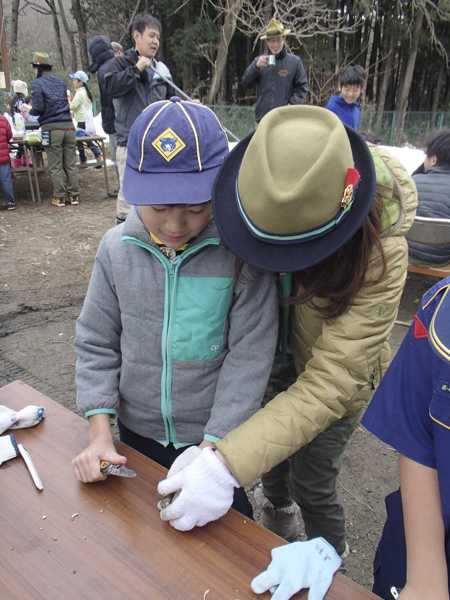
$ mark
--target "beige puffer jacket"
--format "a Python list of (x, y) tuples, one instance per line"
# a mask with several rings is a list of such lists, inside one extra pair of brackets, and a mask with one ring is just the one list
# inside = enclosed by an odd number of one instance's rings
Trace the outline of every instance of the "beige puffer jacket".
[[(217, 447), (224, 456), (238, 481), (244, 487), (307, 444), (334, 422), (356, 412), (368, 402), (388, 365), (390, 356), (389, 338), (394, 325), (406, 277), (408, 261), (408, 248), (404, 235), (412, 225), (417, 205), (417, 195), (414, 182), (401, 163), (386, 150), (369, 144), (375, 162), (377, 181), (386, 186), (384, 195), (387, 215), (383, 222), (382, 243), (386, 261), (385, 277), (377, 284), (363, 287), (357, 295), (351, 308), (343, 316), (333, 319), (323, 319), (310, 304), (295, 306), (292, 311), (290, 329), (292, 346), (299, 378), (287, 391), (280, 394), (242, 425), (217, 442)], [(388, 188), (395, 185), (400, 192), (402, 206), (390, 201), (391, 193)], [(378, 263), (375, 252), (367, 276), (369, 281), (372, 277)]]

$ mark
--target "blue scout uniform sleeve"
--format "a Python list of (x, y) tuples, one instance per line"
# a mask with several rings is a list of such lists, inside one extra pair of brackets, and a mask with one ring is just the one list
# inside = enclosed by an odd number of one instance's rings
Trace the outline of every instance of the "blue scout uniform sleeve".
[(426, 294), (412, 325), (372, 400), (362, 420), (362, 424), (377, 437), (414, 461), (431, 468), (437, 468), (435, 437), (442, 434), (446, 437), (450, 448), (450, 363), (440, 357), (430, 342), (428, 330), (432, 329), (440, 304), (447, 294), (449, 281), (444, 280)]

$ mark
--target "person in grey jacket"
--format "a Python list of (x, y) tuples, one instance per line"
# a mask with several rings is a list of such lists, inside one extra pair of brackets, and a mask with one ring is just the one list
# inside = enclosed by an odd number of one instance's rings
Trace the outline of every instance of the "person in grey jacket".
[[(127, 154), (127, 145), (130, 129), (136, 119), (145, 107), (157, 101), (164, 100), (172, 95), (173, 90), (161, 77), (171, 80), (171, 74), (164, 63), (156, 61), (154, 57), (159, 47), (161, 28), (160, 22), (154, 17), (148, 14), (138, 14), (133, 21), (132, 35), (134, 42), (134, 48), (128, 50), (121, 56), (117, 56), (109, 62), (104, 77), (107, 94), (113, 99), (115, 114), (115, 123), (117, 150), (116, 157), (120, 181), (123, 180)], [(116, 219), (117, 224), (123, 222), (126, 218), (130, 209), (130, 204), (124, 199), (122, 188), (118, 192)]]
[[(247, 419), (260, 407), (274, 355), (278, 326), (276, 285), (271, 276), (252, 272), (246, 264), (240, 263), (221, 240), (211, 215), (211, 197), (215, 176), (228, 151), (227, 137), (215, 114), (205, 106), (173, 99), (151, 106), (138, 117), (130, 132), (127, 165), (123, 182), (125, 194), (133, 206), (125, 223), (110, 230), (101, 242), (85, 302), (77, 324), (75, 347), (78, 357), (76, 372), (78, 409), (90, 420), (90, 445), (73, 461), (76, 478), (85, 483), (104, 479), (99, 467), (101, 459), (120, 465), (127, 461), (115, 451), (109, 423), (110, 416), (117, 415), (121, 440), (167, 468), (182, 451), (191, 445), (210, 446)], [(234, 507), (251, 518), (251, 506), (242, 490), (236, 490)]]
[[(425, 142), (426, 153), (423, 172), (413, 173), (413, 178), (417, 188), (418, 198), (417, 216), (450, 219), (450, 129), (445, 128), (430, 135)], [(428, 245), (408, 241), (410, 260), (413, 264), (431, 263), (435, 266), (447, 264), (450, 260), (450, 244)]]
[(255, 58), (242, 77), (242, 84), (244, 88), (249, 89), (256, 86), (257, 96), (255, 118), (256, 124), (272, 109), (283, 106), (301, 104), (305, 98), (308, 91), (308, 83), (306, 73), (301, 60), (298, 56), (289, 53), (285, 44), (285, 36), (289, 34), (290, 30), (284, 28), (283, 24), (275, 19), (272, 19), (267, 27), (266, 32), (261, 38), (266, 40), (268, 52)]

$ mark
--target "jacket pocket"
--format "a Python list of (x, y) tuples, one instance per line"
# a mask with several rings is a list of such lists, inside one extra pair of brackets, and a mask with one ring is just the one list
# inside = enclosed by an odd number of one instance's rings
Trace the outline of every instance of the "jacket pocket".
[(434, 389), (432, 398), (429, 409), (429, 413), (432, 420), (446, 429), (448, 434), (450, 434), (450, 384), (442, 380), (439, 384), (439, 389)]
[(175, 314), (173, 318), (172, 331), (172, 358), (176, 360), (194, 361), (217, 358), (222, 352), (224, 341), (224, 334), (232, 288), (232, 278), (200, 278), (180, 277), (177, 286)]

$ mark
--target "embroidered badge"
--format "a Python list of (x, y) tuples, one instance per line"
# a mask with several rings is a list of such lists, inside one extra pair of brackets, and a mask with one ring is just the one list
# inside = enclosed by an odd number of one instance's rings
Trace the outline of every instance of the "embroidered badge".
[(428, 336), (428, 332), (425, 326), (424, 325), (416, 315), (414, 318), (414, 338), (416, 339), (427, 338)]
[(440, 391), (446, 392), (446, 394), (450, 396), (450, 384), (447, 382), (441, 379), (439, 385)]
[(386, 310), (386, 309), (385, 305), (381, 304), (377, 304), (372, 310), (372, 314), (377, 318), (381, 318), (384, 314)]
[(180, 151), (186, 147), (185, 143), (181, 139), (170, 127), (161, 134), (152, 142), (153, 147), (164, 157), (167, 162), (168, 162), (177, 155)]
[(278, 74), (280, 75), (278, 76), (285, 77), (289, 75), (289, 72), (286, 70), (280, 70)]

